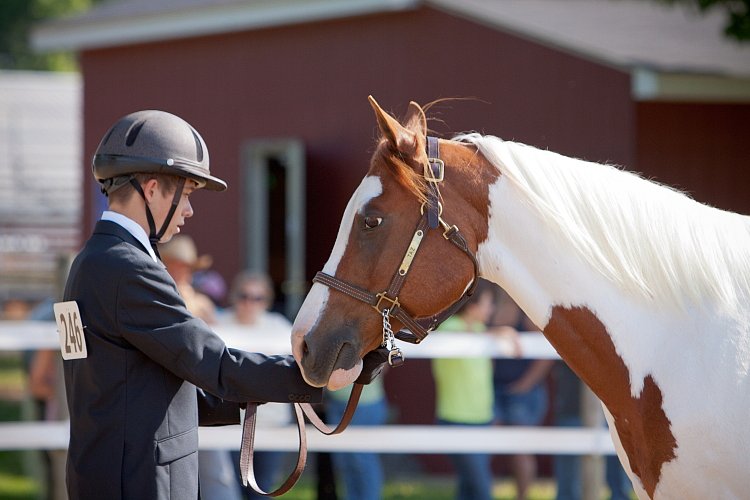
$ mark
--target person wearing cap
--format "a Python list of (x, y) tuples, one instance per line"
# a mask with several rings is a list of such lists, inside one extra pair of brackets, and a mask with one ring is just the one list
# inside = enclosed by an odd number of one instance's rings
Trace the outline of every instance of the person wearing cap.
[(306, 385), (292, 356), (267, 355), (228, 348), (204, 321), (190, 313), (160, 258), (157, 243), (169, 241), (194, 213), (189, 196), (200, 188), (223, 192), (227, 183), (210, 174), (208, 149), (199, 133), (180, 117), (162, 111), (150, 110), (133, 113), (118, 120), (101, 140), (93, 160), (93, 173), (108, 198), (108, 208), (94, 227), (93, 233), (73, 262), (64, 291), (63, 307), (77, 307), (78, 314), (68, 314), (71, 331), (81, 332), (72, 351), (62, 345), (66, 393), (70, 414), (70, 433), (66, 481), (70, 499), (199, 499), (198, 456), (198, 425), (239, 424), (240, 405), (245, 402), (316, 402), (321, 400), (321, 389)]
[(183, 234), (177, 234), (167, 242), (158, 246), (161, 259), (170, 275), (174, 280), (178, 291), (185, 302), (188, 310), (195, 316), (210, 324), (216, 323), (216, 307), (210, 297), (198, 291), (193, 285), (193, 277), (195, 272), (205, 270), (211, 267), (213, 260), (210, 255), (198, 255), (197, 248), (194, 241), (190, 236)]
[[(199, 255), (194, 240), (186, 234), (177, 234), (165, 243), (159, 244), (159, 252), (168, 272), (174, 280), (178, 291), (183, 299), (189, 312), (211, 325), (215, 324), (217, 319), (216, 308), (212, 300), (193, 286), (193, 279), (195, 271), (202, 271), (210, 268), (213, 262), (211, 255)], [(201, 498), (223, 500), (241, 500), (240, 484), (235, 477), (235, 469), (229, 449), (201, 449), (198, 453), (198, 457)], [(260, 453), (256, 452), (254, 456), (256, 464)]]

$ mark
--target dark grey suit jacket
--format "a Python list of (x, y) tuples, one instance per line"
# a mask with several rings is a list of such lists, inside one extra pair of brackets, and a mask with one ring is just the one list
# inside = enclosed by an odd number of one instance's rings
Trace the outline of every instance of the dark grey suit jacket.
[(227, 348), (205, 323), (188, 312), (174, 282), (161, 263), (155, 263), (138, 241), (122, 227), (110, 221), (99, 221), (92, 236), (73, 263), (66, 286), (64, 300), (78, 302), (89, 357), (64, 361), (65, 382), (70, 415), (70, 440), (67, 471), (68, 492), (71, 499), (198, 499), (198, 425), (219, 425), (239, 422), (239, 402), (254, 401), (266, 402), (321, 401), (321, 391), (305, 384), (292, 356), (267, 356)]

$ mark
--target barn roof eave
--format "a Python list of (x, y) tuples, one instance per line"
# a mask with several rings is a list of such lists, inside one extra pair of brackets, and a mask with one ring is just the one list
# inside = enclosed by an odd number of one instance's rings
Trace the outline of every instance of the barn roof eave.
[(251, 2), (234, 0), (166, 1), (157, 3), (158, 9), (144, 2), (132, 1), (104, 4), (81, 15), (49, 21), (34, 27), (31, 38), (32, 47), (39, 52), (82, 51), (167, 40), (219, 34), (378, 13), (413, 9), (420, 4), (420, 0), (258, 0)]

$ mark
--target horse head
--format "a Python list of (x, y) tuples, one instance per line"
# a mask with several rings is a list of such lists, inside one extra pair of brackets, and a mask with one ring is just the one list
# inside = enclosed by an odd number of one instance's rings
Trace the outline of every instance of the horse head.
[[(476, 169), (477, 151), (473, 146), (440, 140), (440, 155), (445, 165), (445, 179), (436, 191), (441, 204), (430, 200), (430, 182), (438, 183), (433, 175), (428, 173), (426, 114), (418, 104), (411, 102), (403, 124), (387, 113), (370, 97), (380, 132), (380, 138), (367, 174), (348, 202), (332, 252), (322, 271), (328, 277), (349, 287), (347, 293), (321, 282), (314, 283), (294, 322), (292, 337), (293, 352), (306, 381), (313, 386), (326, 386), (335, 390), (354, 382), (361, 370), (361, 357), (384, 342), (383, 309), (398, 307), (414, 318), (428, 318), (446, 310), (459, 299), (476, 278), (476, 267), (466, 255), (475, 253), (479, 243), (486, 238), (488, 210), (487, 180), (482, 173), (493, 169)], [(361, 295), (372, 297), (388, 290), (399, 271), (405, 276), (396, 297), (387, 297), (378, 304), (368, 303)], [(434, 229), (419, 229), (425, 209), (440, 210), (440, 226)], [(446, 232), (453, 226), (460, 231), (466, 246), (466, 252), (447, 242)], [(401, 329), (405, 322), (393, 317), (389, 322), (395, 332)]]

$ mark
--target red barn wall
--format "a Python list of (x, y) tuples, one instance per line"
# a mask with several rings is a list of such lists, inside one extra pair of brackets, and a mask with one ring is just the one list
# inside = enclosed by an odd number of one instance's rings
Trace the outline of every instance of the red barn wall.
[[(308, 236), (307, 269), (308, 277), (321, 267), (330, 252), (345, 203), (366, 171), (376, 136), (375, 121), (366, 99), (372, 93), (384, 108), (403, 114), (410, 99), (422, 103), (445, 97), (474, 97), (478, 100), (450, 102), (433, 108), (431, 127), (445, 136), (471, 129), (593, 160), (632, 164), (633, 110), (629, 100), (629, 78), (626, 74), (427, 8), (414, 12), (377, 15), (230, 34), (83, 52), (81, 59), (85, 86), (85, 157), (90, 158), (104, 132), (118, 117), (138, 109), (157, 108), (176, 113), (192, 123), (205, 137), (210, 151), (212, 172), (229, 182), (227, 193), (199, 193), (193, 198), (196, 214), (185, 230), (196, 238), (201, 249), (215, 256), (215, 266), (227, 279), (243, 265), (240, 162), (243, 141), (256, 138), (297, 137), (306, 147)], [(86, 194), (86, 235), (90, 230), (98, 198), (93, 187)]]
[(668, 103), (653, 102), (637, 104), (637, 168), (649, 177), (685, 191), (695, 199), (722, 209), (750, 215), (750, 197), (747, 192), (750, 185), (750, 105), (731, 104)]

